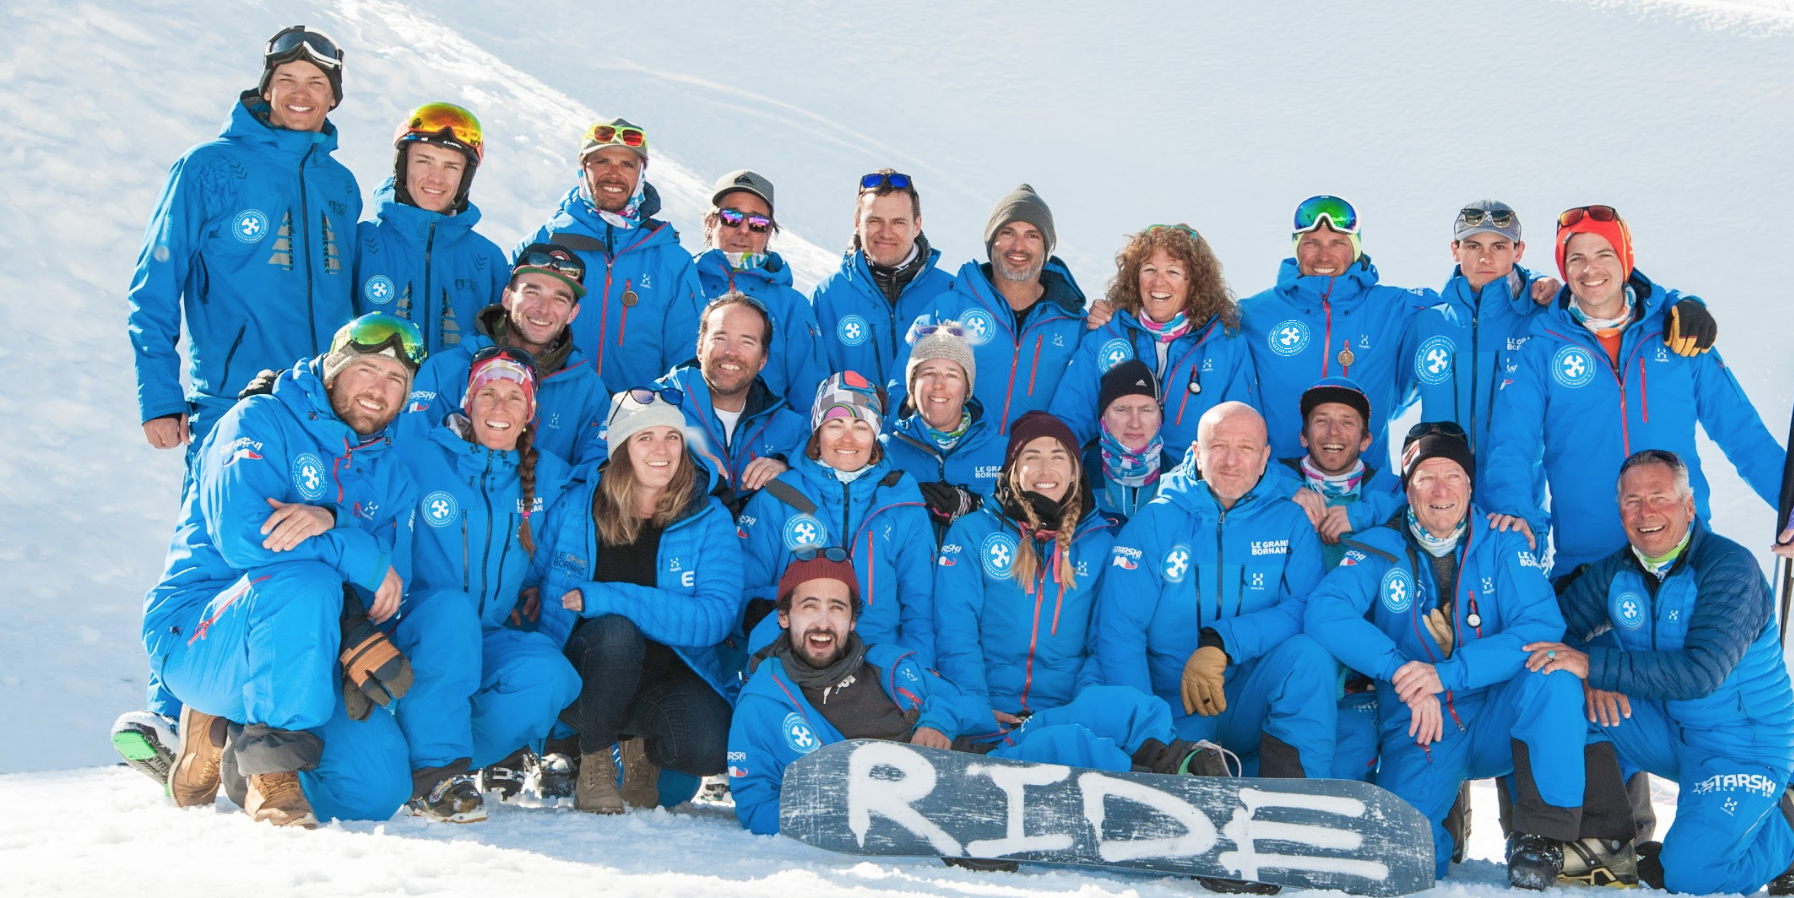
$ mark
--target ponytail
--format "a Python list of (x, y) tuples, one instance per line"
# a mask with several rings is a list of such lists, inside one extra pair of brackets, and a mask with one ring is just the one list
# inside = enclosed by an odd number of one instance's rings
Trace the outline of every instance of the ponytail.
[(1059, 520), (1050, 524), (1040, 519), (1032, 504), (1024, 498), (1022, 487), (1013, 481), (1014, 467), (1008, 474), (1008, 488), (1023, 516), (1017, 523), (1023, 538), (1019, 541), (1016, 558), (1011, 567), (1011, 576), (1024, 587), (1025, 592), (1032, 594), (1039, 563), (1033, 547), (1033, 533), (1052, 532), (1055, 540), (1054, 560), (1056, 578), (1062, 589), (1076, 589), (1075, 569), (1072, 563), (1070, 546), (1082, 514), (1082, 491), (1078, 485), (1082, 477), (1081, 465), (1074, 459), (1072, 482)]
[(538, 452), (533, 443), (535, 429), (533, 421), (520, 432), (518, 441), (519, 471), (521, 491), (520, 508), (522, 520), (517, 533), (520, 544), (527, 554), (534, 555), (535, 549), (530, 519), (535, 500), (535, 483)]

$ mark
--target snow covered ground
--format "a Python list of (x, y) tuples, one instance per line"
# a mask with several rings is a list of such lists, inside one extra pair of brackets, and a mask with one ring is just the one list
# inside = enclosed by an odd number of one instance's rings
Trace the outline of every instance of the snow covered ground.
[[(167, 810), (139, 777), (117, 769), (24, 773), (111, 763), (107, 724), (142, 699), (141, 596), (157, 575), (175, 512), (181, 460), (145, 447), (137, 422), (123, 298), (144, 224), (169, 164), (190, 145), (213, 136), (239, 90), (255, 84), (261, 40), (293, 21), (328, 30), (348, 48), (347, 102), (331, 116), (344, 137), (340, 155), (370, 195), (391, 168), (391, 127), (412, 105), (443, 98), (474, 108), (488, 128), (489, 153), (474, 190), (489, 236), (506, 246), (540, 222), (570, 182), (579, 127), (596, 116), (622, 114), (650, 129), (653, 177), (692, 250), (711, 178), (736, 167), (755, 167), (778, 184), (779, 248), (806, 287), (827, 273), (848, 237), (854, 179), (885, 164), (917, 176), (928, 233), (950, 268), (980, 253), (988, 206), (1018, 181), (1030, 181), (1056, 210), (1060, 252), (1092, 295), (1105, 287), (1121, 236), (1151, 222), (1188, 221), (1210, 237), (1241, 296), (1267, 287), (1287, 246), (1288, 211), (1302, 196), (1327, 191), (1353, 198), (1366, 218), (1366, 246), (1390, 284), (1439, 286), (1449, 272), (1449, 220), (1463, 201), (1495, 195), (1517, 205), (1535, 241), (1526, 263), (1550, 270), (1549, 216), (1570, 204), (1611, 202), (1632, 220), (1641, 269), (1712, 303), (1728, 361), (1779, 438), (1794, 390), (1781, 240), (1793, 195), (1794, 1), (1523, 0), (1502, 4), (1324, 2), (967, 5), (935, 0), (898, 5), (505, 3), (478, 0), (16, 1), (0, 5), (0, 119), (9, 123), (0, 156), (0, 436), (0, 717), (15, 726), (0, 748), (0, 793), (0, 833), (0, 894), (83, 893), (123, 884), (158, 893), (182, 884), (129, 873), (210, 847), (221, 864), (180, 874), (312, 894), (500, 888), (601, 879), (628, 893), (699, 889), (757, 896), (799, 889), (1005, 894), (1013, 891), (1186, 893), (1190, 885), (1053, 873), (991, 878), (915, 864), (875, 865), (830, 859), (790, 842), (748, 839), (728, 821), (679, 814), (596, 822), (564, 812), (502, 812), (487, 826), (443, 831), (403, 821), (305, 836), (251, 831), (237, 817)], [(1767, 542), (1773, 516), (1707, 444), (1717, 528), (1753, 545)], [(1478, 856), (1495, 857), (1492, 822), (1478, 828)], [(1465, 882), (1499, 882), (1493, 867), (1470, 864)]]

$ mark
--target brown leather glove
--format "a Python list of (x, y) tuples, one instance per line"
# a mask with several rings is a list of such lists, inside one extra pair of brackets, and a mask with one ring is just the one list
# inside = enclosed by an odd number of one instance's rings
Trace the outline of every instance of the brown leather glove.
[(1222, 649), (1214, 646), (1202, 646), (1191, 655), (1185, 666), (1182, 679), (1182, 700), (1186, 712), (1203, 716), (1213, 716), (1225, 710), (1226, 704), (1224, 693), (1224, 674), (1227, 664), (1227, 655)]
[(1435, 608), (1423, 619), (1427, 630), (1431, 634), (1442, 650), (1445, 657), (1449, 658), (1454, 647), (1455, 638), (1450, 621), (1446, 618), (1443, 609)]

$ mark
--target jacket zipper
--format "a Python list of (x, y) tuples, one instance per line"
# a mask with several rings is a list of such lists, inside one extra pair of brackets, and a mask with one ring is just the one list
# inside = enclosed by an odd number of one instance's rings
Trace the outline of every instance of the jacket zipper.
[(433, 243), (436, 221), (432, 219), (427, 230), (424, 272), (424, 286), (422, 297), (425, 308), (423, 317), (425, 321), (426, 333), (432, 336), (432, 344), (439, 342), (441, 335), (439, 331), (439, 321), (432, 324), (432, 319), (437, 317), (431, 290), (431, 263), (433, 252)]
[[(496, 523), (491, 501), (490, 478), (492, 453), (488, 450), (486, 468), (480, 477), (481, 495), (486, 508), (487, 520), (485, 543), (482, 553), (482, 568), (490, 563), (491, 536)], [(483, 577), (481, 593), (477, 605), (483, 616), (487, 595), (487, 578)]]
[(299, 178), (302, 225), (294, 230), (294, 237), (302, 237), (305, 245), (305, 274), (307, 293), (307, 303), (308, 321), (311, 333), (312, 351), (314, 355), (321, 353), (318, 343), (313, 280), (309, 214), (305, 176), (305, 166), (315, 148), (315, 144), (307, 148), (299, 166)]

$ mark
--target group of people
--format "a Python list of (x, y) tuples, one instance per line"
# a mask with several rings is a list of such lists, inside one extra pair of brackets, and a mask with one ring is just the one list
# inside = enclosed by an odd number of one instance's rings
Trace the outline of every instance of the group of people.
[[(129, 294), (143, 428), (152, 447), (187, 447), (187, 480), (164, 574), (145, 600), (149, 708), (121, 716), (113, 742), (183, 806), (210, 805), (221, 787), (256, 820), (287, 826), (410, 813), (459, 824), (484, 819), (488, 798), (532, 788), (606, 815), (689, 799), (698, 777), (725, 774), (743, 826), (776, 833), (782, 770), (823, 743), (867, 738), (1113, 770), (1374, 780), (1432, 820), (1439, 876), (1464, 849), (1466, 779), (1501, 778), (1510, 882), (1534, 890), (1562, 878), (1683, 890), (1794, 893), (1793, 703), (1768, 586), (1749, 550), (1709, 529), (1697, 421), (1758, 493), (1774, 504), (1785, 456), (1714, 349), (1718, 329), (1704, 302), (1653, 283), (1635, 268), (1627, 223), (1610, 206), (1577, 206), (1556, 219), (1557, 279), (1523, 269), (1520, 216), (1499, 201), (1467, 204), (1453, 219), (1454, 270), (1441, 291), (1385, 286), (1361, 242), (1357, 209), (1333, 195), (1302, 201), (1275, 287), (1237, 301), (1206, 238), (1187, 224), (1151, 225), (1128, 237), (1105, 295), (1091, 302), (1058, 256), (1051, 209), (1027, 184), (995, 203), (983, 255), (950, 273), (924, 235), (915, 180), (888, 168), (859, 180), (854, 235), (840, 267), (806, 297), (777, 251), (773, 183), (748, 169), (718, 179), (695, 258), (658, 213), (647, 130), (619, 117), (585, 129), (575, 184), (509, 258), (475, 230), (483, 135), (473, 114), (447, 102), (421, 105), (396, 129), (394, 167), (365, 223), (356, 179), (333, 159), (344, 52), (324, 34), (295, 25), (268, 41), (260, 84), (238, 97), (222, 135), (178, 160), (151, 220)], [(1659, 844), (1635, 793), (1644, 774), (1681, 784), (1677, 818)], [(1391, 440), (1387, 423), (1417, 401), (1423, 423)], [(183, 395), (177, 342), (184, 319), (190, 361)], [(1271, 892), (1260, 883), (1206, 880), (1215, 890)]]

